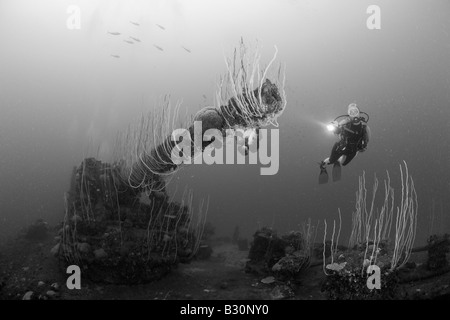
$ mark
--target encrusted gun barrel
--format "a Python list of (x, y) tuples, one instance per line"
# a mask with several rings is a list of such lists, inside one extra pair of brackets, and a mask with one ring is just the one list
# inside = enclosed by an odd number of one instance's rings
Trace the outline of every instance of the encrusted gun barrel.
[[(233, 128), (249, 128), (256, 129), (276, 121), (276, 117), (282, 112), (285, 104), (278, 88), (278, 87), (267, 79), (262, 86), (256, 89), (229, 99), (228, 103), (218, 108), (206, 107), (200, 110), (194, 118), (194, 121), (201, 121), (202, 127), (202, 136), (208, 129), (216, 129), (220, 131), (225, 135), (225, 130)], [(133, 176), (133, 180), (142, 182), (142, 186), (147, 186), (146, 180), (149, 179), (153, 181), (153, 174), (159, 174), (164, 175), (173, 171), (178, 167), (171, 159), (172, 151), (176, 144), (169, 135), (164, 141), (148, 153), (142, 152), (133, 165), (131, 172)], [(191, 158), (195, 155), (196, 150), (192, 138)], [(189, 128), (190, 135), (194, 138), (194, 125), (192, 124)], [(206, 140), (202, 145), (202, 150), (212, 142)]]
[[(244, 137), (246, 145), (255, 141), (261, 127), (271, 125), (278, 126), (277, 119), (285, 109), (286, 103), (284, 69), (280, 66), (274, 73), (269, 72), (277, 54), (277, 48), (271, 61), (264, 67), (260, 67), (260, 56), (258, 48), (251, 54), (241, 39), (240, 47), (234, 51), (233, 59), (226, 60), (227, 72), (220, 80), (214, 106), (201, 109), (194, 117), (178, 117), (180, 110), (180, 103), (172, 109), (169, 99), (164, 99), (154, 111), (150, 111), (148, 115), (142, 116), (139, 122), (133, 125), (119, 137), (117, 149), (117, 153), (120, 164), (120, 174), (123, 183), (133, 188), (150, 191), (154, 189), (155, 174), (163, 177), (171, 175), (181, 167), (179, 161), (172, 160), (172, 154), (179, 141), (173, 141), (174, 130), (186, 128), (189, 132), (191, 139), (191, 148), (190, 153), (183, 156), (194, 158), (202, 152), (213, 141), (202, 141), (201, 145), (197, 145), (199, 131), (195, 124), (201, 122), (201, 141), (205, 132), (210, 129), (218, 130), (223, 136), (227, 136), (227, 129), (239, 129), (246, 132), (253, 131), (248, 135), (253, 138)], [(174, 125), (180, 119), (186, 123)]]

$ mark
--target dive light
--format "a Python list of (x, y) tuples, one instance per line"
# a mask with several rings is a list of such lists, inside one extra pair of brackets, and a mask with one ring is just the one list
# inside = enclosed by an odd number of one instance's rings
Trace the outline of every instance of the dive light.
[(331, 123), (327, 125), (327, 130), (330, 132), (335, 132), (338, 128), (338, 126), (336, 122), (334, 121), (332, 122)]

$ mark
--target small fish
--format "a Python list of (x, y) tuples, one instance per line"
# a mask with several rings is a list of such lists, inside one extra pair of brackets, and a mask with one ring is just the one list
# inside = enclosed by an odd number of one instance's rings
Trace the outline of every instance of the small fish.
[(124, 42), (131, 44), (134, 44), (134, 42), (128, 40), (124, 40)]
[(121, 58), (120, 57), (119, 55), (111, 55), (111, 57), (117, 58)]
[(183, 46), (182, 47), (183, 49), (188, 52), (191, 53), (191, 52), (192, 51), (187, 48)]
[(160, 47), (156, 45), (154, 45), (158, 50), (163, 51), (164, 51), (163, 48)]
[(204, 95), (202, 95), (205, 100), (207, 99), (206, 95), (202, 94)]
[(168, 218), (169, 219), (174, 219), (178, 216), (174, 215), (165, 215), (164, 217)]
[(156, 24), (160, 29), (165, 30), (165, 27), (161, 26), (163, 25)]
[(140, 24), (136, 22), (130, 21), (130, 23), (136, 26), (140, 26)]
[(130, 36), (130, 38), (137, 42), (141, 42), (141, 40), (137, 38), (133, 37)]
[(122, 34), (118, 32), (108, 32), (109, 34), (114, 35), (116, 36)]

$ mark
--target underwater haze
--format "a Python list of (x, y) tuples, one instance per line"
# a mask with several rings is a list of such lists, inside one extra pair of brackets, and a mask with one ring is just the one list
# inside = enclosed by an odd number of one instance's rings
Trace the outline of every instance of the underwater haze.
[[(450, 154), (450, 2), (443, 0), (418, 1), (314, 0), (196, 0), (184, 1), (38, 0), (0, 0), (0, 237), (5, 240), (40, 217), (54, 225), (64, 218), (64, 192), (68, 191), (72, 169), (89, 155), (110, 162), (117, 133), (124, 130), (144, 112), (156, 107), (160, 98), (170, 93), (172, 103), (181, 102), (181, 112), (187, 119), (203, 107), (215, 105), (215, 96), (221, 75), (227, 72), (225, 61), (242, 39), (250, 46), (257, 44), (261, 47), (261, 63), (268, 64), (277, 49), (276, 62), (285, 66), (287, 106), (279, 118), (279, 171), (273, 175), (260, 175), (260, 165), (187, 165), (174, 176), (168, 192), (187, 186), (194, 191), (195, 201), (209, 196), (208, 220), (216, 229), (216, 236), (231, 236), (236, 225), (248, 239), (261, 226), (273, 227), (281, 233), (295, 229), (310, 218), (313, 223), (338, 219), (338, 208), (342, 214), (343, 240), (349, 237), (359, 176), (365, 172), (367, 185), (370, 193), (375, 173), (381, 182), (379, 193), (384, 192), (382, 182), (388, 170), (398, 197), (401, 189), (399, 165), (406, 161), (415, 184), (419, 204), (416, 246), (424, 243), (431, 233), (450, 231), (450, 175), (447, 167)], [(367, 150), (342, 169), (342, 181), (318, 185), (319, 162), (328, 157), (336, 138), (326, 130), (326, 124), (346, 112), (349, 103), (355, 103), (370, 116), (371, 139)], [(377, 5), (381, 10), (381, 28), (373, 30), (367, 27), (369, 5)], [(74, 6), (79, 9), (79, 28), (71, 28), (71, 17)]]

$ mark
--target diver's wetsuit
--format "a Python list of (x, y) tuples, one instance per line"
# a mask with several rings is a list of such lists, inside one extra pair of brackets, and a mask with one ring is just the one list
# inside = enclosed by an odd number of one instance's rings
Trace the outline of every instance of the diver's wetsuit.
[(340, 141), (336, 142), (332, 149), (331, 154), (329, 158), (329, 163), (333, 164), (338, 161), (339, 158), (344, 155), (346, 156), (345, 161), (341, 164), (344, 166), (346, 165), (356, 156), (357, 152), (363, 149), (367, 146), (367, 135), (366, 126), (363, 122), (355, 123), (351, 120), (347, 123), (343, 124), (340, 130)]

